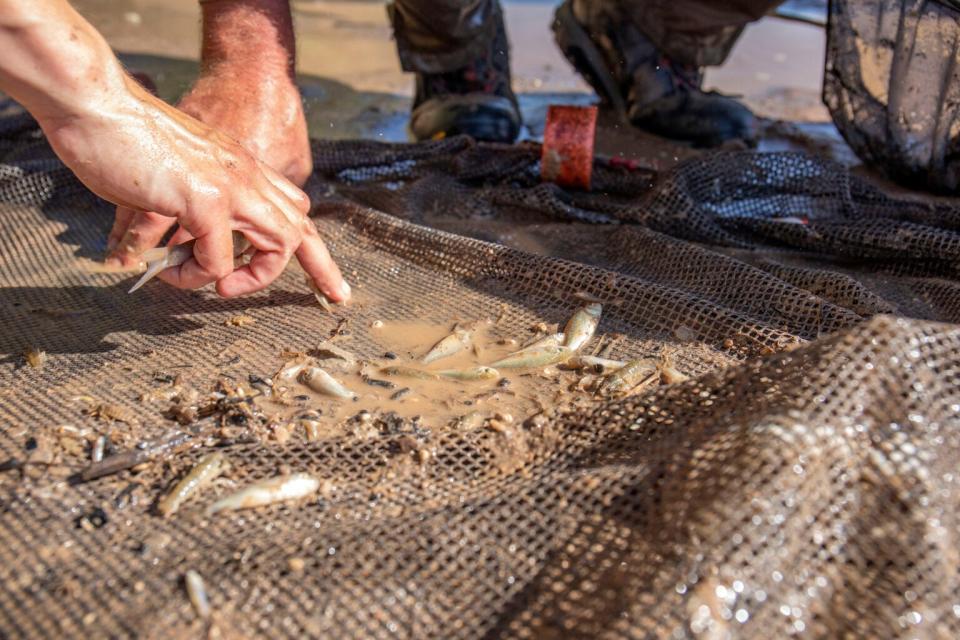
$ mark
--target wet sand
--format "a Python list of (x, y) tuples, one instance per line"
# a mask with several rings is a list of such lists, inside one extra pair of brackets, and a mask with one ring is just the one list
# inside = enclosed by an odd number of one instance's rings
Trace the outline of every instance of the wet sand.
[[(400, 142), (408, 138), (406, 127), (413, 79), (400, 69), (383, 2), (293, 1), (298, 40), (298, 70), (312, 136), (333, 139), (358, 137)], [(834, 129), (819, 98), (825, 37), (822, 28), (769, 17), (748, 27), (724, 67), (708, 70), (705, 87), (740, 96), (761, 117), (819, 125), (785, 132), (780, 126), (762, 128), (761, 150), (802, 149), (852, 163), (857, 162)], [(123, 54), (128, 67), (146, 70), (158, 80), (163, 97), (171, 101), (188, 88), (196, 72), (195, 62), (199, 51), (199, 10), (194, 0), (77, 0), (74, 5), (103, 31), (111, 45)], [(594, 100), (588, 86), (577, 76), (555, 46), (549, 26), (556, 1), (504, 2), (512, 53), (513, 84), (520, 97), (528, 137), (537, 138), (541, 132), (548, 103), (588, 103)], [(666, 168), (695, 153), (691, 149), (607, 120), (601, 122), (597, 144), (598, 152), (640, 160), (657, 169)]]

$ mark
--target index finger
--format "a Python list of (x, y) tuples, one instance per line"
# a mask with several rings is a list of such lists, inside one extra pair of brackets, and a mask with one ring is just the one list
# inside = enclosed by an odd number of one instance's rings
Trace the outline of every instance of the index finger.
[(333, 302), (343, 302), (349, 300), (351, 296), (351, 287), (343, 278), (340, 269), (331, 256), (325, 244), (321, 238), (312, 220), (305, 219), (300, 226), (303, 231), (303, 239), (295, 254), (298, 260), (308, 276), (312, 278), (317, 287)]

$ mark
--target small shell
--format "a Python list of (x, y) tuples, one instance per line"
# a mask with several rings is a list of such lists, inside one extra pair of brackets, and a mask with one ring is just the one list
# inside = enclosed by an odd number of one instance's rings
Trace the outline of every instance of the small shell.
[(304, 429), (304, 434), (306, 441), (310, 442), (315, 441), (320, 439), (320, 431), (322, 424), (320, 421), (310, 418), (304, 418), (299, 421), (300, 426)]
[(117, 421), (127, 424), (134, 425), (138, 423), (138, 419), (135, 412), (121, 405), (109, 403), (101, 403), (88, 413), (106, 421)]
[(225, 321), (225, 325), (229, 326), (242, 327), (250, 325), (257, 321), (252, 317), (247, 315), (237, 315), (232, 317)]
[(237, 492), (214, 503), (207, 510), (207, 515), (213, 515), (222, 511), (229, 511), (259, 507), (279, 502), (299, 499), (316, 493), (320, 486), (320, 481), (308, 474), (302, 473), (296, 473), (291, 475), (280, 476), (260, 481), (246, 487)]
[(33, 347), (30, 347), (24, 351), (23, 355), (27, 363), (30, 367), (39, 369), (43, 367), (46, 361), (46, 353)]
[(211, 616), (211, 610), (205, 587), (204, 582), (200, 574), (193, 570), (188, 570), (185, 575), (184, 580), (188, 597), (199, 617), (205, 620)]
[(101, 435), (94, 441), (91, 452), (91, 462), (95, 463), (103, 461), (107, 441), (106, 436)]

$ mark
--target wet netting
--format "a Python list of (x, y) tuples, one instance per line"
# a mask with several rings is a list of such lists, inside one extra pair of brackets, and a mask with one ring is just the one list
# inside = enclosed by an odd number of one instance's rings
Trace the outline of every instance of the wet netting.
[[(696, 158), (663, 175), (598, 158), (591, 192), (568, 192), (539, 180), (538, 146), (486, 147), (462, 138), (410, 145), (316, 141), (311, 194), (316, 222), (355, 290), (356, 303), (323, 311), (293, 267), (263, 294), (222, 301), (210, 290), (184, 292), (155, 281), (127, 296), (133, 277), (89, 268), (103, 252), (112, 209), (87, 193), (55, 159), (32, 120), (9, 108), (0, 123), (0, 634), (4, 637), (350, 637), (365, 638), (786, 637), (960, 637), (958, 502), (960, 495), (960, 217), (955, 206), (925, 199), (892, 199), (838, 165), (796, 154), (719, 153)], [(451, 409), (480, 417), (444, 422), (370, 412), (336, 419), (322, 412), (319, 431), (257, 411), (250, 397), (279, 392), (274, 375), (289, 358), (331, 343), (367, 361), (385, 357), (373, 327), (398, 321), (446, 324), (489, 320), (494, 337), (526, 341), (565, 322), (587, 299), (604, 302), (599, 330), (584, 351), (623, 360), (669, 358), (674, 371), (619, 398), (569, 392), (580, 374), (546, 368), (525, 374), (556, 387), (529, 413), (508, 387)], [(304, 499), (206, 516), (209, 504), (254, 481), (303, 472), (320, 480), (317, 492)], [(157, 501), (204, 456), (216, 451), (228, 458), (231, 468), (167, 518), (157, 514)], [(205, 583), (211, 615), (190, 603), (184, 577), (191, 570)], [(103, 446), (115, 473), (83, 481), (94, 449)], [(47, 353), (39, 368), (22, 355), (31, 348)], [(311, 395), (294, 395), (286, 401), (310, 411)]]

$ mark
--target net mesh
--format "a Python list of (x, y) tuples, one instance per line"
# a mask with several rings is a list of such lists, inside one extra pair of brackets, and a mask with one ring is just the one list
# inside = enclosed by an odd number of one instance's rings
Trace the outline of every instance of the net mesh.
[[(348, 142), (314, 142), (316, 171), (309, 184), (317, 224), (361, 302), (331, 314), (321, 311), (292, 269), (264, 293), (233, 301), (154, 284), (128, 297), (128, 277), (76, 268), (78, 258), (101, 256), (113, 212), (85, 191), (55, 159), (31, 120), (9, 107), (0, 118), (0, 509), (0, 628), (4, 637), (194, 637), (207, 630), (225, 637), (785, 637), (957, 637), (960, 633), (957, 546), (960, 350), (958, 281), (960, 217), (955, 207), (926, 200), (893, 200), (835, 164), (796, 154), (723, 153), (694, 159), (663, 175), (597, 159), (593, 192), (576, 193), (539, 183), (538, 148), (477, 145), (463, 138), (407, 145)], [(175, 385), (207, 392), (220, 383), (273, 373), (289, 351), (306, 351), (339, 329), (338, 344), (367, 359), (383, 352), (366, 329), (376, 320), (496, 319), (501, 335), (523, 335), (533, 323), (563, 323), (585, 294), (607, 300), (600, 332), (615, 335), (612, 358), (650, 357), (666, 349), (689, 380), (625, 398), (558, 410), (502, 428), (460, 428), (411, 420), (337, 424), (320, 440), (237, 437), (210, 427), (214, 416), (178, 425), (150, 395)], [(233, 463), (227, 479), (238, 485), (294, 469), (323, 479), (319, 498), (206, 518), (202, 507), (232, 489), (220, 483), (169, 519), (154, 514), (154, 502), (204, 454), (223, 450)], [(192, 446), (121, 473), (78, 484), (70, 479), (89, 462), (89, 450), (64, 436), (85, 429), (124, 451), (178, 429), (193, 435)], [(196, 617), (182, 583), (187, 569), (203, 575), (214, 614), (210, 623)], [(45, 367), (28, 367), (20, 354), (29, 346), (47, 351)], [(88, 411), (93, 399), (127, 421), (108, 422)], [(256, 320), (243, 328), (224, 323), (240, 312)], [(514, 410), (507, 396), (497, 410)]]

